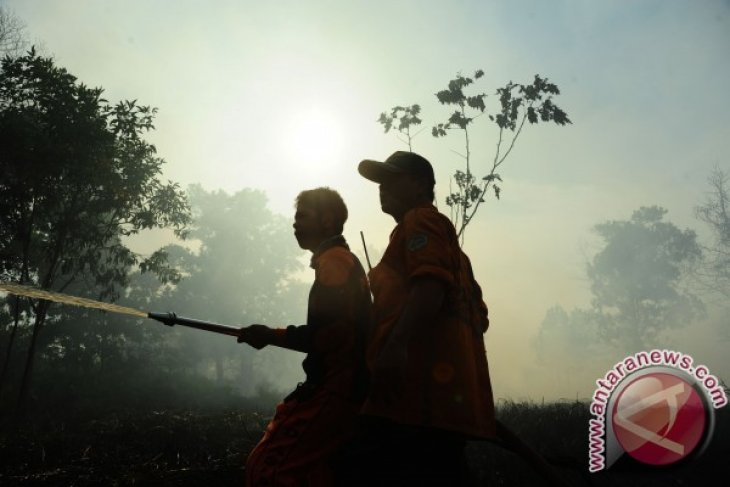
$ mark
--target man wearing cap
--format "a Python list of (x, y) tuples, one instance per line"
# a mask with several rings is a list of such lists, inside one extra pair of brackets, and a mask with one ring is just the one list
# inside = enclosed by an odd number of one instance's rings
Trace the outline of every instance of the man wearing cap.
[(464, 452), (465, 440), (471, 438), (493, 438), (495, 434), (494, 405), (483, 336), (488, 326), (487, 310), (480, 288), (474, 279), (469, 258), (461, 251), (454, 225), (433, 206), (435, 181), (432, 165), (418, 154), (398, 151), (383, 162), (364, 159), (357, 168), (362, 176), (379, 184), (381, 210), (394, 218), (397, 223), (381, 261), (368, 273), (373, 294), (374, 332), (366, 355), (371, 374), (371, 388), (362, 410), (361, 427), (357, 437), (343, 452), (341, 459), (341, 485), (461, 485), (468, 476)]

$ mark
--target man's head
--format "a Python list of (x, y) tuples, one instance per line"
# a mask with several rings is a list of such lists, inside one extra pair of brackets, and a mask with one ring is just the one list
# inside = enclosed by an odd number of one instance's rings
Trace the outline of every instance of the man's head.
[(384, 213), (391, 214), (398, 222), (405, 212), (414, 207), (427, 203), (433, 202), (435, 181), (433, 169), (428, 160), (413, 152), (397, 151), (390, 156), (383, 162), (371, 160), (364, 160), (359, 163), (358, 170), (363, 177), (380, 184), (380, 193), (381, 207)]
[(301, 248), (313, 251), (327, 238), (341, 234), (348, 215), (347, 207), (339, 194), (327, 186), (314, 189), (302, 191), (295, 200), (296, 211), (294, 224), (295, 236)]

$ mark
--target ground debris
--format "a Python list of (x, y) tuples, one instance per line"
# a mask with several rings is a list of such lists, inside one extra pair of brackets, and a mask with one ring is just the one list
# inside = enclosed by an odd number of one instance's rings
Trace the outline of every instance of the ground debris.
[[(238, 412), (200, 413), (192, 411), (155, 411), (145, 414), (134, 413), (120, 414), (84, 422), (46, 422), (42, 425), (28, 422), (21, 425), (5, 425), (0, 432), (0, 485), (97, 485), (103, 483), (110, 485), (200, 485), (213, 481), (222, 485), (242, 485), (244, 459), (262, 433), (268, 419), (260, 415)], [(258, 432), (255, 441), (248, 432)]]
[[(269, 418), (259, 413), (238, 411), (200, 412), (188, 410), (117, 413), (93, 420), (16, 422), (0, 425), (0, 485), (4, 486), (198, 486), (202, 485), (239, 486), (244, 485), (244, 463), (247, 455), (261, 437)], [(706, 452), (696, 461), (666, 470), (649, 470), (621, 464), (594, 475), (587, 472), (588, 405), (580, 402), (545, 404), (502, 402), (496, 407), (499, 419), (552, 463), (569, 486), (641, 486), (645, 487), (699, 485), (724, 471), (730, 439), (730, 411), (719, 410), (713, 441)], [(521, 458), (500, 446), (499, 442), (470, 441), (467, 448), (469, 463), (476, 485), (507, 486), (541, 486), (545, 483)]]

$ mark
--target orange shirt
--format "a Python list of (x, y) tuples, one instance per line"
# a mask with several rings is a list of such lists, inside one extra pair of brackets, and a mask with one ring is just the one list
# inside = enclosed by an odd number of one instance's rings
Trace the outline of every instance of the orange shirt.
[(409, 340), (405, 390), (395, 404), (386, 405), (367, 399), (362, 413), (389, 418), (400, 423), (433, 427), (477, 437), (495, 437), (493, 398), (483, 337), (488, 325), (487, 312), (479, 286), (474, 280), (469, 259), (461, 250), (452, 223), (432, 205), (411, 209), (392, 232), (389, 244), (380, 263), (368, 273), (374, 298), (373, 308), (375, 327), (367, 355), (368, 363), (371, 367), (404, 309), (414, 279), (428, 277), (443, 281), (446, 289), (444, 303), (433, 319), (419, 325)]
[(306, 326), (287, 326), (284, 337), (286, 346), (308, 353), (303, 362), (307, 385), (319, 387), (341, 396), (361, 401), (366, 381), (366, 369), (362, 366), (364, 350), (371, 319), (370, 313), (371, 299), (366, 275), (358, 259), (349, 250), (344, 238), (339, 236), (328, 241), (313, 255), (311, 265), (315, 271), (315, 281), (310, 291)]
[(277, 407), (275, 416), (268, 425), (262, 439), (249, 455), (246, 464), (246, 479), (249, 486), (268, 486), (334, 485), (333, 474), (329, 463), (335, 451), (351, 437), (367, 384), (367, 371), (364, 365), (364, 351), (370, 320), (371, 297), (365, 273), (359, 261), (350, 251), (343, 237), (337, 236), (323, 242), (312, 257), (311, 265), (315, 272), (315, 281), (310, 291), (307, 324), (300, 326), (291, 326), (278, 331), (278, 345), (308, 353), (302, 364), (307, 377), (306, 382)]

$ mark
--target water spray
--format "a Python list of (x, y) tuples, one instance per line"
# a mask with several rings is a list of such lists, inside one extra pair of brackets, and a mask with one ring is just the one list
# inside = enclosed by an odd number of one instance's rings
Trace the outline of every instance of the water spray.
[[(180, 325), (235, 337), (241, 336), (242, 330), (235, 327), (178, 316), (173, 312), (163, 313), (146, 312), (131, 308), (39, 289), (33, 287), (10, 283), (0, 282), (0, 290), (15, 295), (80, 306), (156, 320), (168, 326)], [(501, 422), (496, 420), (497, 436), (504, 447), (518, 454), (530, 464), (550, 485), (563, 487), (566, 485), (562, 479), (539, 453), (530, 446), (525, 443)], [(364, 236), (361, 231), (361, 235), (369, 268), (370, 263), (365, 244)]]
[(168, 326), (179, 325), (230, 336), (238, 337), (242, 334), (240, 328), (178, 316), (174, 313), (161, 313), (147, 312), (132, 308), (69, 295), (61, 293), (38, 289), (34, 287), (11, 283), (0, 282), (0, 290), (14, 295), (56, 302), (134, 316), (140, 318), (149, 318), (163, 323)]

